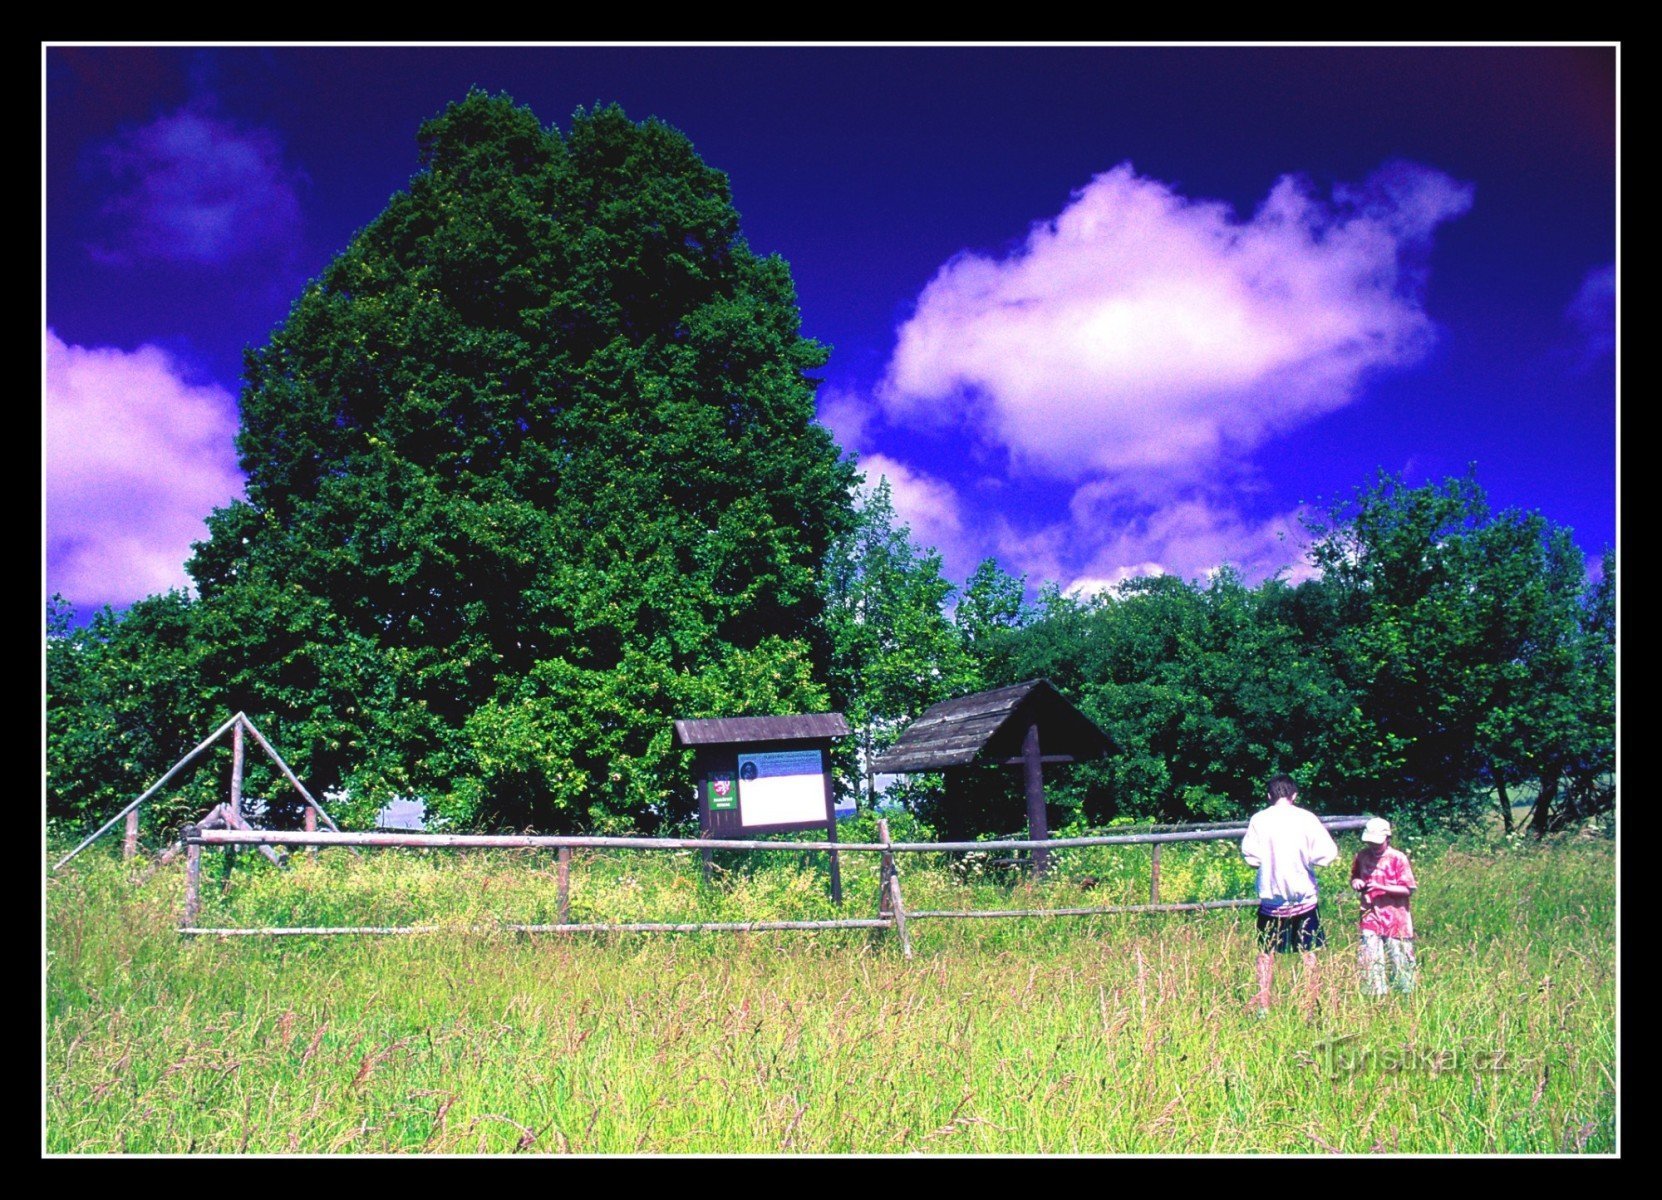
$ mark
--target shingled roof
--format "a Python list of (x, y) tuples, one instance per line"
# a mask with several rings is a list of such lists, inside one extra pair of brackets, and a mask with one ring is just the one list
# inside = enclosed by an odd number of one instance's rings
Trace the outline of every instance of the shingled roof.
[(842, 713), (821, 713), (817, 714), (699, 719), (678, 719), (674, 721), (676, 744), (683, 746), (735, 744), (771, 741), (803, 741), (846, 736), (850, 731)]
[(1057, 691), (1048, 680), (1038, 679), (949, 700), (929, 708), (904, 730), (899, 740), (874, 762), (877, 773), (905, 773), (965, 766), (981, 757), (1000, 762), (1020, 756), (1027, 726), (1036, 721), (1040, 729), (1040, 749), (1046, 761), (1062, 761), (1096, 757), (1108, 751), (1110, 744), (1106, 735)]

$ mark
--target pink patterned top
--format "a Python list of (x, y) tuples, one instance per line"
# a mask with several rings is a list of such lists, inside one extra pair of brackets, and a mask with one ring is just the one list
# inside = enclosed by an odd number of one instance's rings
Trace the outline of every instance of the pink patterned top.
[(1363, 879), (1367, 884), (1359, 893), (1363, 908), (1360, 924), (1362, 930), (1391, 938), (1412, 939), (1414, 935), (1408, 895), (1393, 894), (1382, 889), (1389, 887), (1415, 889), (1417, 885), (1407, 856), (1398, 849), (1369, 847), (1358, 853), (1352, 864), (1351, 879)]

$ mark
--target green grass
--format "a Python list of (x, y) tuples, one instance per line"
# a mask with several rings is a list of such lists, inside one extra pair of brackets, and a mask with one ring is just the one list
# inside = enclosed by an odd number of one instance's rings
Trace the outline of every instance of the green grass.
[[(450, 933), (404, 938), (180, 939), (181, 871), (154, 873), (89, 854), (47, 882), (46, 1149), (54, 1153), (852, 1153), (1613, 1152), (1615, 1148), (1614, 851), (1609, 840), (1572, 839), (1546, 846), (1430, 843), (1417, 849), (1420, 990), (1372, 1002), (1354, 988), (1354, 919), (1339, 863), (1324, 874), (1330, 947), (1323, 953), (1316, 1011), (1302, 1011), (1297, 962), (1282, 965), (1269, 1018), (1250, 1016), (1251, 912), (915, 923), (916, 958), (903, 960), (892, 934), (845, 931), (757, 934), (523, 936)], [(284, 874), (244, 857), (224, 894), (217, 865), (205, 871), (203, 924), (474, 924), (555, 919), (552, 854), (328, 852)], [(726, 920), (828, 917), (821, 864), (782, 854), (760, 867), (723, 855), (716, 883), (701, 887), (692, 855), (579, 854), (571, 879), (574, 920)], [(1070, 852), (1044, 888), (956, 878), (941, 864), (902, 859), (907, 905), (918, 909), (1116, 903), (1146, 899), (1146, 848)], [(1166, 848), (1162, 899), (1246, 894), (1251, 882), (1228, 845)], [(876, 900), (873, 859), (845, 855), (846, 915), (869, 916)], [(1322, 1039), (1349, 1036), (1336, 1055), (1323, 1056)]]

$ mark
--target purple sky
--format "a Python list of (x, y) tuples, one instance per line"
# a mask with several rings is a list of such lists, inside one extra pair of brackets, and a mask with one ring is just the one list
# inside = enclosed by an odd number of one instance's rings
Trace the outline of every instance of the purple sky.
[(808, 334), (832, 345), (819, 414), (874, 481), (884, 474), (918, 541), (938, 547), (955, 582), (989, 554), (1010, 571), (1085, 589), (1160, 570), (1194, 578), (1231, 561), (1255, 581), (1278, 570), (1302, 577), (1300, 511), (1347, 497), (1382, 468), (1418, 483), (1475, 468), (1494, 505), (1531, 508), (1572, 529), (1589, 559), (1616, 541), (1616, 49), (1542, 48), (116, 48), (46, 49), (45, 297), (46, 586), (86, 610), (187, 583), (182, 566), (209, 510), (240, 493), (233, 439), (242, 349), (262, 344), (300, 290), (410, 179), (417, 126), (474, 85), (505, 92), (563, 130), (576, 106), (616, 100), (637, 120), (654, 114), (685, 132), (708, 163), (728, 173), (748, 241), (790, 262)]

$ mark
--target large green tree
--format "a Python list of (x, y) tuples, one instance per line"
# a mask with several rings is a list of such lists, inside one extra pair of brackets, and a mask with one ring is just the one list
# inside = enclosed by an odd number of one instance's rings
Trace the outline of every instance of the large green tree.
[(420, 172), (302, 294), (266, 346), (248, 353), (239, 446), (247, 498), (216, 512), (189, 568), (200, 590), (207, 672), (228, 706), (267, 716), (279, 741), (318, 786), (345, 786), (356, 812), (405, 793), (460, 821), (566, 828), (684, 815), (688, 802), (669, 743), (672, 717), (822, 708), (828, 657), (818, 572), (833, 539), (849, 527), (852, 472), (813, 415), (814, 372), (826, 350), (803, 336), (787, 265), (747, 248), (724, 175), (703, 163), (683, 135), (656, 120), (634, 123), (616, 106), (578, 112), (564, 137), (509, 100), (475, 91), (420, 128)]

